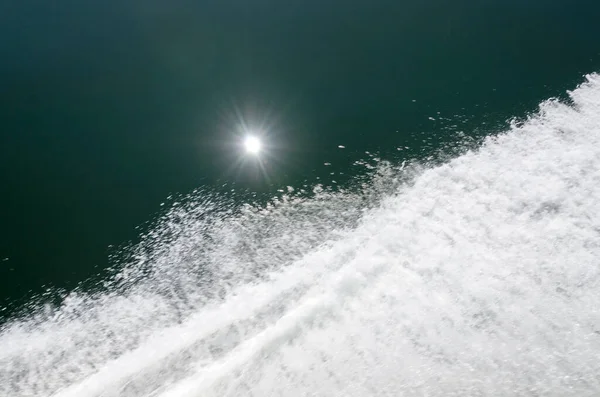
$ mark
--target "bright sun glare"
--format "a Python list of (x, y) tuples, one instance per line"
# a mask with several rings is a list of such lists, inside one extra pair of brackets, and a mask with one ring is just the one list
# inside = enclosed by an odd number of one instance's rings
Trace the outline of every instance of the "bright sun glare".
[(247, 152), (251, 154), (256, 154), (260, 151), (261, 147), (261, 143), (259, 139), (253, 136), (249, 136), (245, 138), (244, 145), (246, 152)]

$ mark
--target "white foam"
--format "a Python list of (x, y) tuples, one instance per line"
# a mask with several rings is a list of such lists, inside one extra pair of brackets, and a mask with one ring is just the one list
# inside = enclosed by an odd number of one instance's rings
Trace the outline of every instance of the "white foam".
[[(0, 395), (21, 396), (278, 396), (330, 395), (419, 396), (590, 396), (600, 394), (600, 277), (600, 76), (588, 75), (587, 82), (570, 93), (572, 105), (547, 100), (538, 113), (501, 136), (487, 139), (481, 147), (440, 166), (424, 169), (403, 187), (381, 188), (405, 179), (408, 167), (386, 169), (362, 191), (324, 194), (313, 199), (290, 199), (260, 212), (206, 214), (210, 203), (177, 209), (159, 226), (148, 244), (138, 250), (139, 265), (126, 268), (120, 279), (138, 282), (93, 297), (73, 294), (63, 308), (50, 316), (12, 322), (0, 333)], [(361, 204), (367, 196), (377, 197), (377, 205), (369, 210)], [(208, 271), (211, 284), (199, 285), (202, 271)]]

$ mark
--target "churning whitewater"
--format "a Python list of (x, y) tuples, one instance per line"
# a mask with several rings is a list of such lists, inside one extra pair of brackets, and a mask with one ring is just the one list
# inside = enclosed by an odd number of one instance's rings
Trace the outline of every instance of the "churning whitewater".
[(352, 190), (333, 192), (317, 188), (311, 197), (289, 194), (266, 207), (234, 206), (221, 197), (201, 194), (175, 204), (133, 251), (128, 264), (97, 293), (70, 293), (60, 308), (42, 307), (34, 314), (10, 321), (0, 332), (0, 396), (106, 397), (111, 396), (539, 396), (600, 396), (600, 76), (592, 75), (571, 94), (568, 104), (552, 99), (541, 104), (538, 113), (443, 164), (404, 167), (380, 164), (368, 183)]

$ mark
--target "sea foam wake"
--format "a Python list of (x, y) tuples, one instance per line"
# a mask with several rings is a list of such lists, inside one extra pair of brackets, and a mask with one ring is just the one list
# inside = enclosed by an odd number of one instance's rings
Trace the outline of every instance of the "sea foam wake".
[(173, 208), (133, 252), (131, 262), (98, 294), (71, 293), (62, 306), (9, 322), (0, 332), (0, 395), (5, 396), (318, 396), (598, 396), (600, 390), (600, 75), (589, 75), (586, 82), (570, 93), (569, 105), (554, 100), (541, 103), (539, 113), (442, 165), (406, 168), (380, 165), (377, 174), (362, 188), (344, 192), (318, 192), (311, 198), (289, 195), (266, 208), (234, 208), (217, 198), (197, 197)]

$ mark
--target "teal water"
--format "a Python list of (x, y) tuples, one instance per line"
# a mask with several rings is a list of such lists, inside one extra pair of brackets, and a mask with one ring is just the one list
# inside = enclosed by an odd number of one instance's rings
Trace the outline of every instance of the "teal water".
[[(2, 4), (0, 36), (1, 121), (0, 162), (2, 180), (0, 257), (8, 259), (0, 266), (2, 305), (44, 291), (44, 285), (71, 288), (109, 265), (110, 247), (137, 240), (138, 226), (151, 219), (170, 194), (185, 194), (198, 187), (236, 183), (237, 188), (273, 192), (283, 186), (315, 181), (329, 174), (322, 163), (333, 162), (343, 168), (362, 157), (367, 150), (401, 161), (395, 148), (408, 146), (405, 157), (424, 156), (422, 150), (456, 139), (452, 133), (461, 131), (468, 135), (485, 135), (503, 129), (508, 118), (526, 116), (543, 99), (562, 95), (580, 81), (582, 75), (599, 69), (597, 10), (596, 4), (488, 1), (476, 4), (465, 2), (334, 2), (280, 5), (270, 1), (236, 2), (110, 2), (83, 4), (68, 2), (57, 5), (33, 1)], [(268, 179), (258, 176), (253, 165), (233, 171), (229, 167), (240, 156), (234, 144), (240, 118), (250, 125), (267, 128), (273, 149)], [(343, 156), (336, 146), (347, 145)]]
[[(34, 1), (0, 5), (0, 150), (0, 299), (3, 327), (0, 333), (0, 394), (17, 395), (379, 395), (594, 395), (599, 389), (594, 353), (597, 348), (597, 252), (598, 86), (596, 71), (600, 70), (598, 5), (587, 2), (379, 2), (280, 4), (269, 1), (237, 2), (64, 2), (58, 5)], [(258, 157), (247, 157), (239, 144), (247, 130), (258, 131), (266, 147)], [(557, 97), (569, 106), (544, 101)]]

